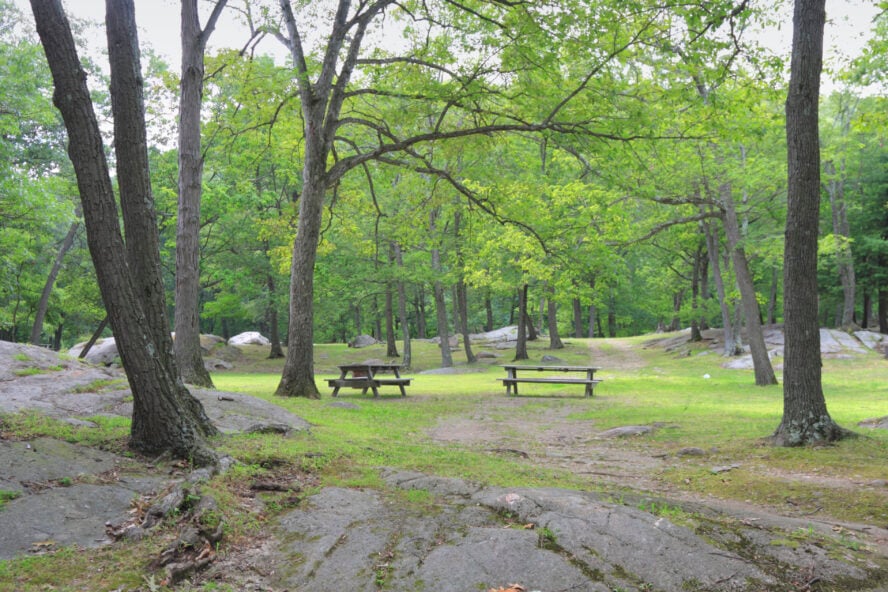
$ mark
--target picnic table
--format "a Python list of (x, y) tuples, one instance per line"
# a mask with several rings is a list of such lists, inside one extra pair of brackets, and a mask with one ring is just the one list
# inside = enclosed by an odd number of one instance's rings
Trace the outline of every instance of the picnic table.
[[(518, 383), (578, 384), (585, 385), (585, 397), (593, 397), (593, 387), (602, 381), (594, 378), (594, 373), (601, 368), (586, 366), (556, 365), (529, 365), (507, 364), (502, 366), (506, 371), (506, 378), (500, 378), (507, 390), (507, 395), (518, 395)], [(584, 376), (518, 376), (518, 371), (535, 373), (556, 372), (563, 374), (580, 374)]]
[(405, 387), (410, 385), (412, 378), (404, 378), (400, 376), (401, 365), (388, 363), (359, 363), (339, 365), (340, 375), (338, 379), (328, 379), (328, 385), (334, 388), (332, 396), (336, 397), (341, 387), (362, 388), (362, 394), (366, 394), (368, 390), (372, 390), (374, 398), (379, 396), (378, 390), (380, 386), (389, 385), (399, 386), (401, 396), (406, 396)]

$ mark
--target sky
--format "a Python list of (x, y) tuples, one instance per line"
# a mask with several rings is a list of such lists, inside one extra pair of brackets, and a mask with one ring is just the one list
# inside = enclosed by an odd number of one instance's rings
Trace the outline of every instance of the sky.
[[(827, 21), (824, 46), (826, 63), (855, 55), (864, 45), (871, 29), (871, 21), (877, 10), (877, 0), (827, 0)], [(179, 0), (135, 0), (136, 17), (140, 32), (140, 43), (149, 43), (156, 53), (166, 58), (172, 68), (178, 71), (180, 59), (179, 30)], [(234, 13), (228, 7), (224, 12), (208, 44), (210, 51), (225, 47), (242, 47), (248, 36), (244, 26), (239, 24)], [(787, 11), (783, 26), (763, 34), (762, 41), (779, 53), (789, 55), (792, 33), (790, 6), (787, 2)], [(100, 23), (104, 20), (105, 0), (62, 0), (69, 14), (93, 20)], [(276, 39), (266, 38), (258, 48), (259, 53), (269, 53), (282, 59), (287, 53)], [(29, 0), (14, 0), (27, 15), (31, 14)], [(202, 25), (208, 13), (208, 2), (200, 0)]]

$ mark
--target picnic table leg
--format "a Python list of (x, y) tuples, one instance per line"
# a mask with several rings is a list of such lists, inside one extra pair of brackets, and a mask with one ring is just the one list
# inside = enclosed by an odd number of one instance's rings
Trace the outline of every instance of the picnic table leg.
[[(587, 397), (593, 397), (593, 386), (591, 382), (586, 384), (585, 395)], [(594, 370), (591, 369), (587, 371), (587, 378), (589, 381), (593, 380), (594, 374)]]

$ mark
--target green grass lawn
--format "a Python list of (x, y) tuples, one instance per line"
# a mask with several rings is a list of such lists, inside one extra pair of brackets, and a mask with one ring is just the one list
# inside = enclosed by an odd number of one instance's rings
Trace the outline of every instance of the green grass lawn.
[[(548, 407), (570, 404), (573, 420), (592, 421), (598, 430), (627, 425), (662, 425), (651, 434), (625, 441), (625, 446), (639, 448), (649, 455), (671, 455), (685, 447), (698, 447), (710, 452), (705, 459), (683, 460), (658, 477), (688, 491), (775, 505), (790, 497), (844, 519), (874, 520), (888, 525), (888, 489), (857, 488), (852, 496), (848, 491), (819, 487), (817, 477), (843, 479), (863, 484), (888, 478), (888, 431), (857, 428), (858, 421), (888, 414), (888, 362), (875, 354), (846, 359), (824, 359), (823, 381), (829, 412), (841, 424), (862, 436), (827, 447), (788, 449), (770, 447), (765, 440), (779, 424), (782, 411), (782, 386), (756, 387), (752, 371), (722, 369), (723, 358), (715, 353), (700, 356), (702, 349), (677, 358), (657, 347), (640, 347), (649, 337), (625, 339), (644, 362), (632, 371), (605, 367), (595, 376), (603, 379), (592, 399), (581, 398), (582, 387), (575, 385), (522, 385), (522, 405), (509, 410), (531, 420)], [(323, 379), (336, 377), (335, 364), (385, 358), (382, 346), (354, 351), (341, 345), (318, 346), (317, 382), (323, 397), (319, 400), (274, 397), (279, 373), (227, 372), (213, 375), (217, 388), (249, 393), (281, 405), (315, 425), (310, 435), (284, 441), (267, 438), (232, 438), (225, 445), (233, 455), (295, 455), (310, 451), (322, 453), (325, 479), (337, 482), (374, 484), (377, 467), (386, 465), (504, 485), (551, 485), (592, 489), (597, 485), (570, 473), (536, 467), (526, 460), (492, 455), (479, 446), (443, 445), (431, 440), (427, 431), (445, 418), (469, 416), (486, 400), (506, 396), (498, 378), (505, 375), (497, 365), (511, 359), (505, 356), (478, 371), (449, 375), (410, 373), (415, 378), (404, 400), (394, 387), (383, 387), (379, 400), (350, 389), (341, 390), (339, 400), (358, 402), (359, 409), (330, 408), (330, 390)], [(568, 349), (550, 352), (543, 343), (531, 344), (531, 361), (552, 353), (568, 363), (597, 365), (585, 339), (570, 339)], [(440, 356), (434, 344), (414, 343), (414, 369), (436, 367)], [(712, 475), (712, 464), (740, 464), (740, 468), (725, 475)], [(784, 473), (805, 473), (812, 476), (808, 484), (785, 480)], [(456, 367), (465, 364), (460, 352), (454, 352)]]

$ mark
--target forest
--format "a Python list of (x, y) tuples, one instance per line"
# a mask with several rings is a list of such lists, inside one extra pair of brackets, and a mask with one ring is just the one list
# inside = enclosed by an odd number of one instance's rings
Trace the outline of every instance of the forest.
[[(201, 16), (195, 2), (189, 23), (183, 3), (182, 63), (178, 73), (147, 47), (142, 47), (144, 110), (165, 314), (178, 335), (258, 330), (272, 339), (271, 356), (312, 343), (345, 342), (362, 333), (394, 341), (467, 334), (514, 324), (547, 334), (554, 349), (562, 336), (612, 337), (683, 328), (724, 327), (726, 356), (739, 352), (742, 327), (783, 322), (783, 273), (787, 199), (785, 115), (789, 61), (762, 43), (754, 31), (781, 26), (781, 3), (514, 2), (416, 2), (300, 3), (295, 12), (254, 0), (244, 3), (217, 1)], [(53, 103), (53, 80), (31, 16), (0, 1), (0, 119), (3, 131), (0, 179), (0, 338), (64, 349), (110, 327), (90, 251), (65, 126)], [(875, 17), (871, 41), (855, 59), (825, 65), (834, 84), (820, 97), (821, 185), (817, 262), (818, 318), (821, 326), (888, 329), (888, 173), (885, 142), (885, 62), (888, 22), (884, 10)], [(111, 146), (113, 86), (100, 60), (82, 59), (105, 144)], [(220, 12), (236, 12), (246, 32), (239, 48), (204, 51)], [(97, 29), (75, 20), (73, 29), (80, 48)], [(257, 49), (275, 42), (289, 53), (283, 62)], [(120, 156), (106, 148), (111, 173), (121, 168)]]

